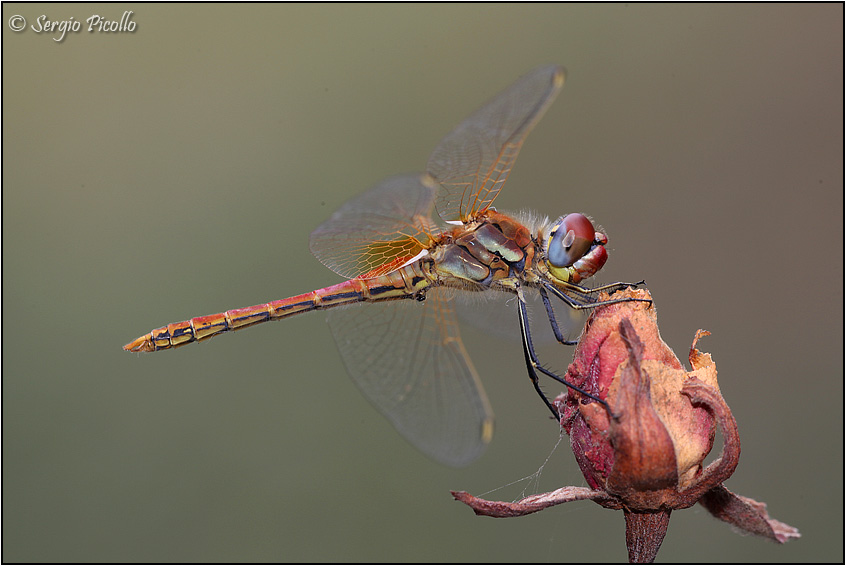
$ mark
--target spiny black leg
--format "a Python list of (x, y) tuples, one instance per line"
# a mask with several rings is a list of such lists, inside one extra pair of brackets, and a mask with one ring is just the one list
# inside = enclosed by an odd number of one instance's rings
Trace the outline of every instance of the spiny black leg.
[(539, 380), (536, 370), (537, 364), (534, 360), (535, 356), (531, 340), (525, 303), (518, 293), (518, 315), (520, 323), (522, 341), (525, 359), (529, 376), (536, 391), (546, 405), (550, 410), (557, 421), (560, 421), (560, 415), (541, 389), (539, 384)]
[[(596, 302), (593, 295), (601, 291), (605, 291), (611, 293), (631, 287), (637, 288), (638, 286), (646, 284), (644, 279), (636, 283), (619, 282), (603, 285), (593, 288), (589, 288), (583, 287), (577, 284), (562, 282), (556, 287), (559, 291), (574, 295), (579, 295), (584, 303), (592, 303)], [(644, 301), (644, 299), (630, 299), (620, 300), (625, 301), (637, 300)]]
[(518, 311), (521, 329), (523, 347), (529, 376), (536, 390), (547, 406), (552, 412), (556, 419), (560, 420), (560, 415), (545, 395), (540, 388), (538, 375), (536, 370), (540, 370), (544, 374), (556, 380), (584, 396), (594, 400), (603, 405), (611, 415), (611, 412), (607, 402), (570, 383), (556, 374), (546, 369), (540, 365), (532, 344), (526, 306), (522, 297), (518, 292)]
[(593, 293), (600, 291), (606, 291), (610, 289), (616, 291), (625, 289), (629, 287), (633, 287), (636, 288), (642, 285), (645, 285), (645, 279), (635, 283), (623, 282), (617, 282), (598, 286), (594, 288), (590, 289), (579, 286), (580, 285), (570, 284), (571, 285), (590, 292)]
[[(652, 299), (645, 299), (630, 297), (615, 299), (611, 299), (603, 301), (595, 301), (592, 297), (588, 297), (582, 302), (566, 294), (561, 290), (554, 286), (548, 283), (543, 283), (543, 287), (564, 302), (573, 309), (580, 310), (625, 302), (643, 302), (652, 303)], [(581, 292), (588, 290), (575, 286)]]
[(578, 343), (578, 341), (564, 339), (559, 327), (550, 301), (547, 293), (544, 287), (540, 287), (538, 290), (544, 303), (551, 326), (555, 337), (558, 342), (565, 345), (574, 345)]

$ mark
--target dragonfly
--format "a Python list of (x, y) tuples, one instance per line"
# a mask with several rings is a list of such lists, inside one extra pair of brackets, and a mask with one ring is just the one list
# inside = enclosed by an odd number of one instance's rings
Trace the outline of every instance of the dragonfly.
[(392, 177), (344, 204), (310, 235), (310, 250), (327, 267), (347, 279), (341, 283), (280, 300), (168, 324), (123, 346), (129, 352), (155, 352), (209, 339), (223, 333), (316, 310), (328, 309), (327, 320), (348, 373), (366, 398), (393, 424), (397, 431), (424, 454), (449, 466), (465, 466), (479, 457), (493, 437), (493, 413), (481, 381), (461, 341), (454, 303), (461, 294), (496, 293), (517, 297), (517, 315), (527, 369), (534, 388), (556, 419), (560, 415), (541, 389), (538, 373), (545, 374), (578, 392), (585, 402), (603, 402), (560, 377), (540, 363), (533, 346), (526, 299), (529, 294), (540, 295), (555, 338), (563, 344), (575, 344), (564, 337), (554, 314), (552, 298), (580, 311), (622, 300), (596, 298), (598, 292), (626, 288), (628, 282), (588, 288), (579, 284), (599, 271), (607, 259), (607, 235), (595, 229), (590, 219), (582, 213), (565, 214), (556, 220), (521, 218), (498, 211), (492, 206), (507, 179), (527, 135), (549, 107), (565, 82), (564, 69), (558, 66), (544, 66), (524, 75), (470, 116), (440, 142), (429, 159), (425, 173)]

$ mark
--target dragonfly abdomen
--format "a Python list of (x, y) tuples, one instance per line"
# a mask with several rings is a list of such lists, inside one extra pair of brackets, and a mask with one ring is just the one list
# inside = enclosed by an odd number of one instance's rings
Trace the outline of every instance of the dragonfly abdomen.
[(426, 274), (422, 262), (417, 262), (385, 275), (370, 279), (352, 279), (336, 285), (280, 300), (243, 308), (234, 309), (211, 315), (197, 317), (158, 328), (124, 346), (124, 350), (135, 352), (150, 352), (168, 349), (207, 339), (225, 332), (237, 330), (272, 320), (277, 320), (306, 312), (368, 301), (379, 301), (420, 297), (424, 290), (432, 284), (432, 277)]

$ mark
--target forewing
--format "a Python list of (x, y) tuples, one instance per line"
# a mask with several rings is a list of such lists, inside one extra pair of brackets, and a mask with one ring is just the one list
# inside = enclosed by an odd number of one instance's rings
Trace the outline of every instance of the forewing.
[(564, 69), (558, 66), (545, 66), (537, 69), (519, 79), (468, 118), (442, 140), (429, 159), (427, 171), (440, 185), (436, 205), (440, 217), (446, 221), (466, 221), (475, 214), (488, 208), (495, 199), (508, 176), (525, 138), (554, 99), (564, 82)]
[(399, 433), (426, 455), (442, 463), (453, 466), (466, 466), (481, 454), (492, 437), (493, 417), (486, 395), (474, 368), (463, 347), (451, 302), (436, 288), (428, 293), (425, 301), (401, 300), (359, 305), (329, 311), (327, 318), (348, 372), (364, 395), (392, 423)]
[(405, 175), (387, 179), (375, 187), (345, 203), (331, 217), (312, 232), (310, 239), (310, 249), (319, 260), (335, 272), (347, 278), (370, 278), (393, 271), (417, 255), (431, 244), (431, 232), (433, 228), (431, 217), (436, 186), (419, 175)]

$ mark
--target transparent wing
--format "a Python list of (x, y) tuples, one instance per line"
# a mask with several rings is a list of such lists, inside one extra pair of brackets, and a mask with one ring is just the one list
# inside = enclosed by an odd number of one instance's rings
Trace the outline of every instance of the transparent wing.
[(427, 171), (440, 185), (436, 206), (440, 217), (446, 221), (466, 221), (476, 213), (487, 209), (496, 197), (507, 178), (524, 140), (554, 99), (564, 82), (564, 70), (557, 65), (539, 68), (522, 77), (469, 117), (441, 141), (429, 159)]
[(312, 232), (310, 239), (310, 249), (319, 260), (335, 272), (347, 278), (367, 278), (379, 276), (393, 271), (429, 247), (433, 228), (431, 217), (436, 186), (416, 174), (389, 178), (370, 190), (348, 201), (325, 222)]
[(493, 417), (485, 392), (461, 341), (451, 301), (436, 288), (429, 292), (425, 301), (399, 300), (330, 310), (327, 318), (348, 372), (362, 392), (393, 425), (402, 436), (431, 458), (451, 466), (465, 466), (481, 455), (493, 434)]
[[(455, 300), (455, 307), (459, 319), (491, 334), (518, 345), (522, 336), (517, 313), (517, 296), (512, 293), (490, 291), (483, 293), (460, 293)], [(544, 304), (537, 290), (525, 286), (523, 290), (531, 329), (532, 340), (535, 346), (546, 346), (556, 342)], [(552, 302), (556, 322), (564, 338), (569, 340), (578, 339), (588, 315), (586, 311), (569, 308), (560, 301), (553, 298)]]

